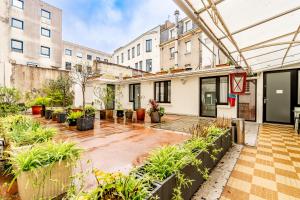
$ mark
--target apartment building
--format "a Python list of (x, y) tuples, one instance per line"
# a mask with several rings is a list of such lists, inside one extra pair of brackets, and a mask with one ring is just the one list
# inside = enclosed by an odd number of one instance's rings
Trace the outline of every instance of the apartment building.
[(199, 70), (205, 68), (211, 68), (217, 65), (227, 63), (227, 59), (215, 45), (202, 33), (201, 29), (188, 18), (184, 18), (179, 21), (179, 12), (175, 10), (175, 24), (168, 21), (162, 26), (161, 31), (160, 58), (161, 68), (165, 70), (172, 68), (182, 68), (195, 70)]
[(132, 41), (125, 45), (114, 51), (113, 56), (113, 61), (114, 63), (145, 71), (150, 72), (155, 72), (160, 71), (160, 52), (159, 48), (160, 42), (160, 25), (154, 28), (141, 35)]
[(80, 63), (89, 64), (87, 65), (92, 66), (94, 61), (98, 61), (111, 62), (112, 60), (112, 55), (109, 54), (104, 52), (93, 49), (76, 44), (70, 42), (64, 41), (63, 42), (63, 47), (62, 58), (63, 68), (67, 70), (70, 70), (72, 66), (73, 66)]
[(61, 48), (62, 40), (62, 10), (39, 0), (23, 1), (25, 0), (2, 0), (0, 3), (0, 18), (1, 53), (0, 68), (3, 75), (0, 80), (2, 85), (10, 85), (11, 68), (13, 64), (33, 66), (42, 66), (48, 68), (60, 68), (62, 61), (62, 52)]

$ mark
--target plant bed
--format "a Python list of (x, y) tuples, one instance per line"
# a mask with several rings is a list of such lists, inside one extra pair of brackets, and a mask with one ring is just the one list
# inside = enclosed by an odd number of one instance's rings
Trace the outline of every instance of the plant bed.
[(82, 131), (86, 131), (94, 129), (94, 123), (95, 119), (91, 117), (80, 117), (82, 118), (78, 118), (77, 121), (77, 130)]
[(53, 111), (51, 110), (46, 110), (45, 113), (45, 119), (49, 120), (52, 119), (52, 115)]
[(67, 118), (67, 114), (65, 113), (61, 113), (57, 114), (57, 122), (60, 123), (65, 123)]

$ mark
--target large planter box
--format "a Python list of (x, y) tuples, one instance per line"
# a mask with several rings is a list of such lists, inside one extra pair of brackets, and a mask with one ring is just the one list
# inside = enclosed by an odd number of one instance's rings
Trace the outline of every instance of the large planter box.
[[(211, 172), (212, 170), (232, 145), (231, 131), (228, 131), (215, 140), (213, 144), (209, 145), (207, 151), (202, 151), (198, 153), (197, 158), (202, 161), (201, 165), (199, 168), (202, 172), (207, 168)], [(196, 193), (199, 188), (205, 181), (202, 174), (198, 172), (197, 168), (191, 164), (184, 167), (181, 171), (184, 175), (188, 179), (192, 180), (192, 185), (188, 187), (181, 188), (182, 196), (183, 200), (190, 200), (195, 193)], [(155, 194), (160, 200), (166, 200), (173, 198), (174, 187), (175, 189), (177, 185), (177, 181), (175, 175), (175, 173), (160, 183), (158, 187), (151, 192), (153, 198)], [(222, 151), (219, 151), (217, 155), (215, 155), (216, 159), (213, 159), (211, 155), (214, 149), (222, 149)], [(150, 199), (152, 198), (147, 198)]]
[(51, 199), (56, 197), (66, 192), (71, 183), (72, 167), (65, 161), (60, 162), (56, 162), (53, 166), (41, 167), (33, 171), (25, 172), (21, 173), (17, 180), (18, 186), (19, 195), (22, 200), (46, 199)]
[(83, 117), (85, 118), (81, 118), (77, 119), (77, 130), (82, 131), (86, 131), (94, 129), (94, 123), (95, 119), (91, 117)]

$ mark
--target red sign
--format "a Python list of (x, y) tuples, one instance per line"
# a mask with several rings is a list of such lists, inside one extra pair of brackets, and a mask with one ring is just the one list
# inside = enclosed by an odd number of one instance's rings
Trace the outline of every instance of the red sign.
[(246, 89), (246, 86), (247, 72), (236, 72), (231, 74), (230, 75), (230, 83), (231, 93), (234, 94), (244, 94)]

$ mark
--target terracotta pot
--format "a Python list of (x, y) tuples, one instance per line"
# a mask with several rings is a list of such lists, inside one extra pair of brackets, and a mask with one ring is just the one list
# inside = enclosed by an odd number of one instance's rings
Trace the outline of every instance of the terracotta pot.
[(32, 106), (32, 115), (40, 115), (42, 110), (42, 106)]
[(105, 120), (106, 118), (106, 110), (100, 110), (100, 118), (101, 120)]
[(138, 121), (144, 121), (145, 119), (145, 109), (144, 108), (140, 108), (136, 110), (137, 118)]

